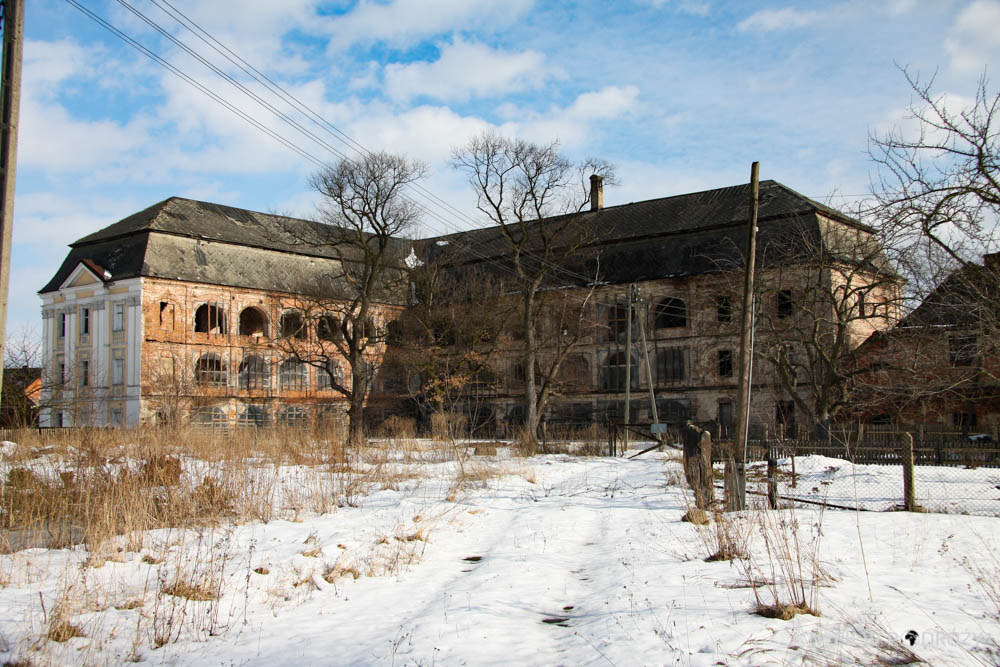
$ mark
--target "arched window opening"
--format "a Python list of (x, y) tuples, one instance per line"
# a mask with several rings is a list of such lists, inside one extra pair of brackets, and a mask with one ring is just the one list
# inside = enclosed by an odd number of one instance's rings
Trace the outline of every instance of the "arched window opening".
[(295, 390), (300, 391), (308, 388), (308, 365), (295, 359), (288, 359), (282, 363), (280, 372), (281, 386), (282, 390)]
[(199, 406), (193, 410), (191, 417), (192, 423), (201, 426), (224, 429), (228, 426), (228, 417), (226, 412), (221, 406)]
[(243, 336), (268, 337), (268, 319), (265, 313), (257, 307), (248, 307), (239, 314), (238, 334)]
[(221, 305), (217, 303), (204, 303), (198, 307), (195, 313), (195, 332), (202, 333), (223, 335), (227, 333), (226, 316), (225, 311)]
[(267, 425), (269, 421), (269, 416), (267, 406), (250, 404), (245, 406), (243, 410), (239, 413), (237, 421), (240, 426), (249, 427), (263, 427)]
[(249, 355), (244, 358), (239, 367), (239, 387), (243, 389), (267, 389), (270, 385), (270, 372), (267, 361), (262, 357), (255, 355)]
[(220, 356), (215, 353), (205, 353), (197, 361), (195, 367), (195, 380), (197, 384), (207, 386), (224, 386), (226, 383), (226, 368)]
[(317, 337), (322, 341), (339, 342), (343, 337), (340, 320), (333, 315), (325, 314), (318, 318), (317, 323)]
[(306, 330), (304, 320), (301, 312), (292, 310), (286, 312), (281, 315), (281, 337), (290, 338), (302, 339), (306, 338)]
[(668, 328), (685, 327), (687, 324), (686, 305), (683, 300), (675, 297), (666, 297), (657, 306), (655, 316), (656, 328)]

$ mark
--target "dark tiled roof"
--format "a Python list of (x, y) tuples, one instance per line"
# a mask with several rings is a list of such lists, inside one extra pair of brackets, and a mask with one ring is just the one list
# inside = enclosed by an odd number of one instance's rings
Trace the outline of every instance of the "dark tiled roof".
[[(70, 252), (52, 279), (41, 289), (41, 293), (56, 291), (81, 261), (103, 278), (105, 269), (116, 280), (145, 276), (166, 278), (214, 284), (308, 294), (317, 294), (337, 270), (339, 253), (330, 242), (335, 236), (334, 228), (317, 222), (268, 214), (176, 197), (172, 197), (72, 243)], [(403, 253), (409, 249), (408, 241), (398, 240), (392, 252)]]
[[(570, 269), (581, 279), (583, 275), (594, 276), (599, 268), (602, 281), (613, 283), (634, 282), (734, 268), (744, 250), (749, 207), (750, 185), (746, 184), (719, 189), (627, 204), (577, 214), (581, 238), (590, 249), (579, 253), (583, 259)], [(833, 209), (810, 199), (774, 181), (764, 181), (760, 183), (758, 222), (758, 262), (780, 262), (822, 246), (829, 252), (837, 250), (830, 241), (836, 236), (825, 232), (822, 217), (866, 235), (874, 230)], [(451, 265), (480, 264), (505, 272), (509, 263), (510, 244), (497, 226), (424, 240), (417, 244), (423, 258), (433, 260), (440, 259)], [(526, 232), (530, 238), (538, 233), (538, 225), (556, 226), (567, 219), (563, 216), (529, 224)], [(875, 260), (881, 271), (892, 271), (882, 256)], [(569, 282), (575, 282), (570, 271), (560, 274)], [(537, 251), (537, 246), (528, 245), (529, 250)]]
[[(323, 263), (338, 255), (328, 242), (330, 227), (319, 223), (174, 197), (139, 212), (71, 244), (71, 252), (43, 292), (55, 291), (81, 261), (90, 260), (119, 279), (142, 275), (281, 291), (312, 293), (330, 271)], [(730, 266), (741, 256), (748, 213), (749, 184), (584, 211), (574, 223), (590, 249), (563, 272), (569, 282), (581, 282), (599, 266), (604, 282), (629, 282), (700, 273)], [(787, 259), (794, 247), (823, 237), (821, 216), (865, 232), (871, 229), (772, 180), (760, 183), (759, 240), (762, 261)], [(497, 226), (412, 242), (398, 238), (394, 250), (401, 258), (413, 247), (424, 261), (445, 257), (452, 266), (487, 261), (499, 271), (509, 262), (510, 246)], [(528, 235), (566, 223), (566, 215), (528, 223)]]

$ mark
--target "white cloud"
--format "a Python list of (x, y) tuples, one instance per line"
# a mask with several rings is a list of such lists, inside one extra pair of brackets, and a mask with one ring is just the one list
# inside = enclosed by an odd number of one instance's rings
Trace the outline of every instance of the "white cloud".
[(975, 73), (982, 72), (987, 64), (997, 62), (1000, 57), (1000, 3), (995, 0), (976, 0), (962, 10), (949, 32), (944, 45), (951, 58), (951, 67), (958, 71)]
[(764, 32), (776, 31), (806, 27), (820, 21), (826, 16), (825, 12), (810, 10), (802, 10), (791, 8), (768, 9), (755, 12), (738, 24), (738, 30), (745, 32), (753, 31)]
[(439, 60), (428, 63), (392, 64), (385, 66), (385, 90), (393, 100), (407, 100), (414, 97), (425, 96), (445, 100), (465, 100), (471, 97), (487, 97), (521, 89), (535, 89), (545, 81), (544, 56), (536, 51), (506, 52), (480, 43), (468, 42), (456, 37), (452, 43), (441, 46)]
[(329, 48), (334, 51), (346, 48), (355, 43), (385, 41), (397, 44), (408, 44), (418, 39), (462, 29), (497, 29), (511, 24), (533, 4), (533, 0), (510, 0), (504, 3), (491, 0), (392, 0), (387, 3), (377, 3), (371, 0), (362, 0), (359, 4), (347, 14), (321, 22), (331, 38)]

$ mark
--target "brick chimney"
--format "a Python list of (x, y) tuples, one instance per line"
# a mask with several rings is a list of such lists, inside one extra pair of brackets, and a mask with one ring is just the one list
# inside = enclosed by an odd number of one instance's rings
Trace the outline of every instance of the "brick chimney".
[(603, 177), (596, 174), (590, 175), (591, 186), (590, 191), (591, 207), (591, 211), (596, 211), (600, 210), (604, 207), (603, 200)]

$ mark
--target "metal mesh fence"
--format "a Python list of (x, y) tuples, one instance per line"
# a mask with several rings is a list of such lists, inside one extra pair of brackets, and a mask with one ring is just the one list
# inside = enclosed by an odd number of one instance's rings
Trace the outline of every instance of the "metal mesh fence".
[[(912, 459), (905, 454), (903, 434), (897, 434), (895, 438), (883, 443), (856, 445), (804, 442), (751, 443), (747, 453), (747, 493), (765, 498), (776, 491), (781, 503), (823, 504), (832, 507), (870, 511), (910, 510), (1000, 516), (1000, 450), (994, 442), (983, 439), (925, 441), (922, 447), (914, 443)], [(905, 480), (912, 469), (912, 506), (908, 506)]]

